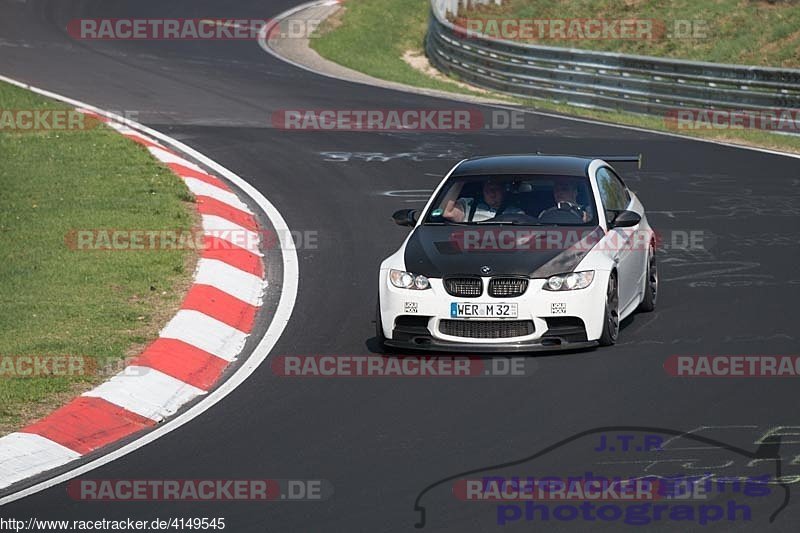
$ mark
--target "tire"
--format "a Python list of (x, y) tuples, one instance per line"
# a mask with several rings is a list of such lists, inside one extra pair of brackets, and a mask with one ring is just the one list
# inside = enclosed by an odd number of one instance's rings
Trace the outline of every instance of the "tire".
[(598, 341), (601, 346), (610, 346), (616, 343), (619, 331), (619, 302), (617, 276), (613, 271), (610, 276), (607, 291), (603, 327), (602, 333)]
[(637, 312), (651, 312), (655, 309), (658, 293), (658, 285), (659, 283), (658, 272), (654, 247), (651, 245), (650, 251), (648, 255), (648, 267), (645, 291), (644, 296), (642, 301), (637, 309)]

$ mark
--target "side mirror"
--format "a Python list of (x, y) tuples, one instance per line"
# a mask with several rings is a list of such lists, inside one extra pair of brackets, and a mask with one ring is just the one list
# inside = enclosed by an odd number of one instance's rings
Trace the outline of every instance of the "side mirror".
[(412, 227), (416, 225), (418, 215), (417, 210), (413, 209), (403, 209), (395, 212), (392, 216), (393, 219), (396, 224), (402, 226), (407, 226)]
[(635, 212), (627, 210), (625, 210), (617, 213), (617, 214), (613, 219), (608, 222), (609, 229), (617, 227), (630, 227), (635, 226), (641, 222), (641, 216)]

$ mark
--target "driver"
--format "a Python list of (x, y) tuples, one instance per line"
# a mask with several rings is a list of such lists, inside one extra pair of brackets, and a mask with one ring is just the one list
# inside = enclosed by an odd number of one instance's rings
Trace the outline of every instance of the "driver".
[(502, 182), (488, 180), (483, 184), (482, 193), (482, 199), (478, 201), (477, 205), (473, 206), (473, 198), (458, 198), (464, 184), (463, 182), (455, 184), (448, 193), (444, 201), (443, 217), (454, 222), (476, 222), (490, 220), (500, 214), (526, 214), (523, 210), (517, 207), (505, 205), (505, 187)]
[[(581, 216), (584, 223), (589, 221), (591, 217), (587, 210), (579, 204), (577, 199), (578, 191), (576, 182), (572, 179), (561, 177), (554, 180), (553, 193), (555, 205), (554, 209), (561, 209), (574, 211)], [(545, 209), (539, 216), (546, 211)]]

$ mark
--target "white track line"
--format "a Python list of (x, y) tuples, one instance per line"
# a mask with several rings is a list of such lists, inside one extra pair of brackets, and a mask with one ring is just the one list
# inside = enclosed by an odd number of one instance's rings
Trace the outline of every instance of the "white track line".
[(294, 243), (288, 226), (280, 213), (258, 190), (236, 174), (194, 149), (181, 142), (153, 129), (79, 101), (52, 92), (37, 88), (1, 75), (0, 80), (77, 107), (83, 107), (99, 114), (130, 125), (198, 161), (234, 184), (248, 196), (264, 211), (280, 240), (282, 252), (283, 282), (279, 301), (271, 322), (266, 332), (251, 354), (233, 374), (230, 378), (188, 410), (132, 442), (88, 463), (80, 465), (64, 473), (4, 497), (0, 501), (0, 506), (47, 489), (91, 471), (141, 448), (191, 421), (222, 400), (246, 380), (267, 358), (283, 332), (290, 318), (295, 305), (299, 281), (298, 259)]

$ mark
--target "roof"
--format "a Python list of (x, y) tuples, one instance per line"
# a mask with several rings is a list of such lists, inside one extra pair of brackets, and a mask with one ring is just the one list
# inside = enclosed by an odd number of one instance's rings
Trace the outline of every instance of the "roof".
[(587, 157), (530, 155), (501, 155), (475, 158), (464, 161), (456, 169), (451, 176), (485, 175), (496, 174), (544, 174), (586, 177), (589, 164), (596, 158)]

